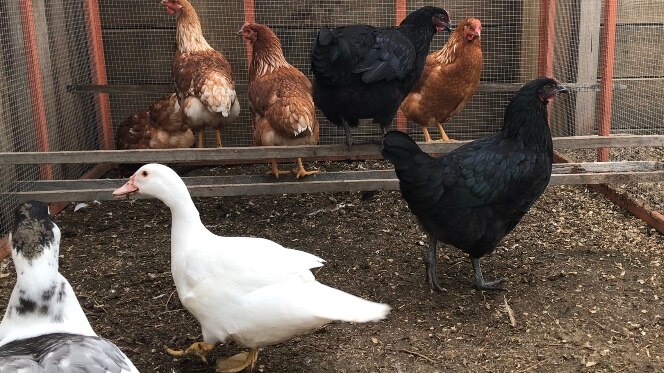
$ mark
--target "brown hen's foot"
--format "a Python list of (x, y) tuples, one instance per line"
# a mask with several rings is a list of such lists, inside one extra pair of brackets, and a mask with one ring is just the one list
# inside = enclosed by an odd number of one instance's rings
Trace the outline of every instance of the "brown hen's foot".
[(272, 160), (271, 165), (271, 170), (266, 173), (266, 174), (270, 174), (275, 176), (275, 178), (279, 179), (279, 175), (283, 175), (291, 173), (290, 171), (280, 170), (278, 168), (277, 164), (275, 160)]
[(258, 348), (254, 348), (247, 352), (242, 352), (231, 357), (222, 359), (222, 358), (217, 359), (216, 364), (216, 373), (228, 373), (239, 372), (247, 368), (253, 371), (258, 357)]
[(297, 158), (297, 169), (293, 170), (294, 175), (295, 173), (295, 178), (298, 179), (301, 177), (305, 177), (306, 176), (315, 174), (319, 174), (321, 172), (318, 170), (306, 171), (303, 166), (301, 158)]
[(221, 132), (219, 128), (215, 128), (215, 142), (217, 147), (223, 147), (222, 140)]
[(197, 139), (197, 146), (198, 148), (202, 148), (204, 147), (203, 138), (203, 133), (202, 129), (200, 129), (196, 131)]
[(166, 352), (171, 355), (175, 357), (180, 357), (192, 355), (198, 356), (204, 363), (207, 363), (207, 354), (211, 352), (218, 345), (202, 342), (195, 342), (189, 347), (185, 350), (173, 350), (167, 347), (166, 348)]
[(424, 139), (426, 143), (431, 143), (433, 142), (429, 133), (428, 129), (425, 127), (421, 127), (422, 130), (424, 135)]
[(448, 136), (444, 130), (443, 126), (439, 123), (438, 122), (437, 126), (439, 130), (441, 137), (441, 142), (447, 142), (452, 141)]

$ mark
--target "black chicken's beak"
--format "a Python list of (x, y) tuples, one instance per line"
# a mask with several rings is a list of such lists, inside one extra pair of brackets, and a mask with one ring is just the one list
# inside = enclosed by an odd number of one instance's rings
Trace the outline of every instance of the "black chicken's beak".
[(446, 31), (451, 33), (454, 30), (449, 26), (451, 25), (446, 25), (444, 29)]
[(557, 87), (558, 94), (559, 93), (569, 93), (569, 89), (564, 86), (560, 84)]

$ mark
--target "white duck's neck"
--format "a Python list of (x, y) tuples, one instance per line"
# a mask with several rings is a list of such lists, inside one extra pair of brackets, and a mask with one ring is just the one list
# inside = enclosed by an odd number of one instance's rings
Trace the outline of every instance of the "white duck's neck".
[(171, 241), (171, 250), (172, 260), (176, 262), (192, 249), (196, 247), (195, 243), (196, 239), (202, 235), (207, 235), (209, 232), (206, 227), (202, 224), (199, 213), (183, 183), (182, 185), (183, 190), (179, 190), (171, 195), (164, 202), (170, 209), (172, 216)]

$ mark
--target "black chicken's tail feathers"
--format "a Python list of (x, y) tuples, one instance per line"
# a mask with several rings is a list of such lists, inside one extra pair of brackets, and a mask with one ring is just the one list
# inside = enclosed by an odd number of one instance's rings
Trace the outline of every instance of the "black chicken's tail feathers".
[(435, 204), (443, 195), (442, 174), (434, 158), (423, 152), (415, 142), (406, 134), (399, 131), (389, 131), (384, 138), (382, 152), (384, 158), (394, 164), (396, 173), (399, 180), (402, 195), (407, 202), (412, 212), (417, 215), (430, 213)]

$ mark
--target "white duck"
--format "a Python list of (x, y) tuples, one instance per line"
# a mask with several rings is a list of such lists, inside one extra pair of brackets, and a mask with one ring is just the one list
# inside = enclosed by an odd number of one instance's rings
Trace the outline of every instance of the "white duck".
[(15, 213), (15, 225), (11, 236), (12, 256), (17, 274), (17, 280), (0, 326), (0, 373), (11, 372), (82, 372), (138, 373), (138, 371), (127, 357), (111, 342), (96, 335), (86, 317), (68, 281), (58, 271), (58, 261), (60, 237), (60, 230), (49, 217), (47, 204), (31, 200), (18, 207)]
[(171, 268), (178, 295), (183, 305), (201, 324), (204, 343), (195, 343), (185, 351), (168, 351), (174, 355), (195, 354), (203, 358), (218, 343), (231, 339), (252, 350), (217, 362), (217, 372), (236, 372), (255, 365), (259, 347), (275, 344), (335, 320), (358, 322), (378, 321), (386, 316), (390, 309), (388, 305), (371, 302), (317, 282), (309, 269), (323, 266), (324, 260), (308, 253), (287, 248), (266, 239), (245, 237), (223, 237), (215, 235), (203, 225), (185, 184), (173, 170), (161, 164), (147, 164), (139, 169), (125, 185), (113, 192), (114, 196), (128, 196), (134, 193), (144, 194), (161, 200), (170, 208), (172, 215), (171, 246)]

